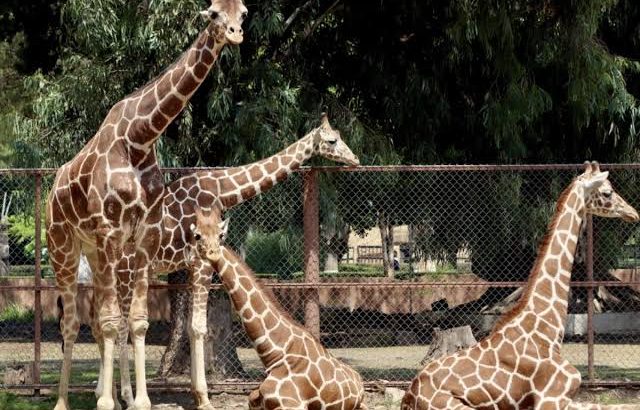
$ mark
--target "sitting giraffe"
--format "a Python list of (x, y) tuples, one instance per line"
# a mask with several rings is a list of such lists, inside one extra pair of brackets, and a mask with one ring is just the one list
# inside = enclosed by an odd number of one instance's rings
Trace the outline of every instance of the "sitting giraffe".
[[(202, 259), (190, 264), (187, 255), (190, 251), (189, 243), (191, 235), (190, 227), (196, 220), (195, 210), (213, 208), (223, 211), (230, 209), (272, 188), (278, 183), (283, 181), (307, 160), (316, 155), (353, 166), (359, 164), (359, 160), (342, 139), (339, 131), (331, 126), (327, 114), (322, 114), (321, 124), (306, 135), (277, 154), (251, 164), (230, 168), (198, 171), (181, 177), (166, 187), (163, 204), (164, 212), (159, 252), (153, 263), (153, 269), (156, 274), (169, 273), (184, 269), (190, 270), (190, 282), (193, 294), (192, 311), (189, 328), (191, 352), (191, 374), (192, 392), (199, 410), (212, 408), (207, 392), (204, 359), (204, 340), (207, 330), (206, 316), (208, 292), (214, 270), (210, 263)], [(119, 336), (122, 392), (131, 391), (126, 341), (128, 335), (126, 326), (121, 326)], [(124, 312), (128, 312), (133, 293), (133, 277), (121, 276), (119, 290)], [(99, 341), (99, 326), (91, 325), (94, 336)], [(102, 390), (102, 377), (99, 377), (97, 392)], [(118, 271), (127, 273), (126, 268)]]
[(437, 359), (427, 364), (413, 380), (402, 401), (401, 410), (488, 409), (613, 409), (633, 408), (622, 406), (605, 406), (575, 403), (571, 400), (577, 392), (581, 381), (580, 373), (560, 355), (567, 311), (572, 265), (582, 222), (588, 214), (621, 219), (630, 222), (638, 222), (639, 214), (614, 191), (608, 179), (608, 172), (600, 172), (599, 164), (586, 162), (586, 172), (576, 177), (560, 196), (553, 219), (539, 248), (539, 253), (522, 296), (518, 303), (498, 321), (489, 336), (474, 346)]
[(284, 312), (282, 308), (262, 290), (251, 270), (239, 256), (228, 248), (220, 245), (221, 238), (224, 234), (221, 224), (220, 212), (215, 209), (207, 213), (197, 212), (195, 225), (191, 226), (195, 243), (193, 261), (201, 259), (209, 261), (217, 271), (224, 287), (228, 292), (233, 305), (268, 374), (260, 387), (249, 394), (249, 410), (295, 410), (312, 409), (345, 410), (367, 409), (363, 402), (364, 389), (360, 375), (351, 367), (332, 356), (324, 346), (302, 326), (298, 324)]

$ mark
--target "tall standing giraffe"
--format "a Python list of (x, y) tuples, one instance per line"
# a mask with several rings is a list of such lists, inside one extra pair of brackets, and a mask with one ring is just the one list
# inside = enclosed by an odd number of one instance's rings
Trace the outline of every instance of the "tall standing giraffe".
[(522, 296), (518, 303), (498, 321), (490, 335), (474, 346), (428, 363), (412, 382), (402, 401), (401, 410), (488, 409), (620, 409), (633, 407), (580, 404), (572, 401), (580, 385), (581, 374), (560, 354), (568, 305), (568, 298), (573, 261), (581, 226), (587, 214), (622, 219), (629, 222), (638, 222), (638, 212), (614, 191), (608, 179), (608, 172), (601, 172), (598, 163), (586, 163), (586, 172), (574, 179), (558, 199), (555, 213), (539, 249), (539, 253)]
[(234, 307), (267, 372), (267, 376), (260, 386), (249, 394), (249, 410), (295, 410), (318, 409), (345, 410), (365, 410), (363, 385), (361, 377), (353, 368), (335, 358), (311, 333), (288, 316), (278, 304), (269, 297), (260, 286), (251, 270), (237, 254), (228, 248), (220, 245), (223, 234), (220, 212), (215, 209), (208, 213), (196, 212), (196, 223), (191, 226), (195, 252), (192, 258), (193, 262), (203, 259), (212, 264), (219, 275), (223, 286), (227, 291)]
[[(275, 155), (251, 164), (231, 168), (200, 171), (182, 177), (171, 183), (165, 190), (161, 245), (159, 253), (153, 263), (154, 273), (169, 273), (185, 269), (189, 270), (192, 290), (192, 305), (189, 329), (190, 343), (192, 392), (199, 409), (212, 409), (207, 393), (204, 357), (204, 338), (207, 332), (207, 321), (206, 317), (208, 293), (214, 271), (210, 263), (205, 259), (190, 260), (192, 236), (190, 226), (196, 222), (196, 209), (226, 211), (272, 188), (278, 183), (283, 181), (307, 160), (316, 155), (350, 165), (359, 165), (359, 160), (343, 140), (338, 130), (334, 129), (329, 122), (327, 114), (321, 116), (321, 125), (290, 146)], [(119, 339), (120, 347), (121, 381), (123, 395), (131, 389), (127, 366), (127, 329), (123, 326)], [(120, 295), (124, 312), (128, 310), (134, 291), (134, 279), (126, 276), (121, 277)], [(91, 328), (99, 340), (99, 327), (94, 323)], [(104, 380), (100, 376), (97, 391), (102, 391)]]
[(134, 346), (137, 394), (133, 404), (136, 409), (150, 409), (150, 401), (146, 390), (144, 342), (148, 321), (146, 294), (151, 263), (160, 248), (164, 190), (163, 179), (156, 160), (155, 141), (182, 109), (204, 79), (226, 43), (239, 44), (243, 41), (242, 23), (248, 11), (241, 0), (213, 0), (210, 8), (204, 13), (211, 21), (193, 44), (171, 67), (148, 84), (113, 106), (97, 133), (74, 158), (59, 169), (47, 201), (46, 218), (47, 239), (51, 262), (56, 274), (56, 282), (64, 302), (64, 313), (61, 327), (64, 343), (64, 356), (56, 410), (68, 409), (68, 384), (73, 347), (79, 328), (75, 297), (77, 291), (76, 274), (81, 250), (85, 253), (94, 273), (96, 309), (102, 340), (98, 340), (102, 361), (103, 389), (97, 403), (98, 410), (113, 410), (116, 404), (112, 396), (113, 366), (113, 352), (121, 317), (116, 286), (119, 266), (134, 271), (135, 285), (128, 319)]

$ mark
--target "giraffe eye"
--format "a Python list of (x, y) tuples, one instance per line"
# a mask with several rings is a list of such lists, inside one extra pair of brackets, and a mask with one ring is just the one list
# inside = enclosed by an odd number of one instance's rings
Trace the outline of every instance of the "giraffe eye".
[(194, 237), (196, 241), (200, 241), (202, 238), (202, 237), (199, 233), (195, 233)]
[(612, 191), (605, 191), (604, 193), (603, 191), (603, 196), (608, 199), (610, 199), (612, 196)]

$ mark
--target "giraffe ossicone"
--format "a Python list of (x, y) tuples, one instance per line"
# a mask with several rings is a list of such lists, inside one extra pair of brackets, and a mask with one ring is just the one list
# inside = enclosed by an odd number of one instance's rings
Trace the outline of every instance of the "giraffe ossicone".
[(626, 405), (612, 406), (576, 403), (572, 400), (578, 390), (581, 380), (580, 374), (561, 354), (561, 349), (567, 312), (571, 273), (581, 225), (588, 214), (637, 222), (639, 218), (637, 211), (614, 191), (608, 179), (608, 172), (601, 172), (598, 162), (586, 162), (584, 173), (576, 177), (560, 196), (546, 235), (540, 244), (537, 259), (518, 303), (500, 318), (489, 335), (476, 345), (427, 363), (413, 380), (402, 401), (401, 410), (431, 410), (488, 408), (513, 409), (623, 409), (640, 408)]
[[(46, 205), (46, 233), (50, 260), (56, 275), (56, 282), (63, 301), (63, 316), (61, 322), (64, 351), (56, 410), (69, 410), (68, 389), (73, 347), (79, 330), (79, 320), (76, 306), (77, 284), (76, 275), (81, 252), (85, 254), (94, 273), (94, 322), (92, 327), (101, 355), (100, 382), (96, 390), (98, 410), (112, 410), (119, 407), (113, 376), (113, 359), (116, 340), (130, 328), (135, 355), (136, 395), (134, 399), (130, 384), (123, 388), (123, 396), (130, 409), (147, 410), (151, 405), (146, 388), (145, 359), (145, 339), (148, 326), (147, 291), (152, 261), (159, 250), (162, 232), (164, 188), (162, 175), (157, 163), (155, 143), (162, 133), (181, 111), (204, 79), (226, 43), (239, 44), (242, 40), (242, 22), (246, 16), (246, 8), (241, 0), (212, 0), (210, 22), (187, 51), (166, 71), (113, 106), (97, 132), (71, 161), (59, 168)], [(118, 281), (121, 277), (132, 278), (129, 299), (131, 311), (120, 310)], [(121, 374), (128, 379), (128, 361), (121, 359)]]
[[(221, 245), (220, 216), (208, 217), (198, 213), (193, 235), (199, 258), (205, 259), (214, 266), (246, 331), (266, 370), (267, 376), (260, 386), (249, 395), (249, 409), (257, 410), (294, 409), (298, 410), (315, 409), (367, 410), (364, 401), (364, 388), (361, 376), (350, 366), (337, 359), (306, 329), (291, 319), (278, 304), (262, 289), (251, 270), (235, 252)], [(196, 234), (201, 240), (195, 240)]]

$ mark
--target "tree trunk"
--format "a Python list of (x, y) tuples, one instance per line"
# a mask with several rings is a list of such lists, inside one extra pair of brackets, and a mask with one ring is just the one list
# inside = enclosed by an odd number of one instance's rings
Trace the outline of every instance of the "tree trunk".
[(391, 279), (395, 278), (395, 273), (393, 261), (393, 242), (394, 244), (393, 226), (390, 222), (388, 217), (384, 213), (380, 213), (378, 217), (378, 223), (381, 237), (383, 268), (386, 276)]
[[(160, 366), (158, 370), (158, 376), (165, 378), (173, 376), (182, 375), (190, 369), (190, 353), (188, 331), (188, 320), (190, 316), (191, 308), (191, 293), (186, 289), (169, 289), (170, 309), (170, 325), (171, 325), (169, 342), (161, 359)], [(179, 271), (168, 275), (168, 284), (184, 284), (188, 283), (188, 272), (184, 271)]]
[(322, 234), (323, 238), (326, 245), (325, 248), (325, 258), (323, 272), (333, 273), (337, 273), (339, 269), (338, 264), (338, 258), (333, 248), (332, 244), (336, 238), (336, 232), (335, 225), (332, 223), (325, 225)]
[(230, 302), (227, 293), (223, 290), (209, 291), (207, 310), (207, 338), (205, 344), (205, 363), (207, 371), (211, 376), (214, 381), (221, 381), (227, 379), (239, 379), (248, 378), (238, 357), (236, 349), (236, 344), (237, 340), (233, 337), (233, 314)]
[(437, 327), (433, 329), (432, 341), (428, 352), (421, 362), (423, 366), (432, 361), (443, 356), (451, 354), (468, 347), (475, 345), (477, 342), (471, 330), (470, 326), (466, 326), (442, 330)]
[[(224, 290), (209, 292), (207, 307), (207, 337), (205, 341), (205, 365), (208, 372), (214, 380), (223, 380), (233, 378), (241, 378), (245, 376), (242, 366), (236, 351), (236, 342), (233, 337), (232, 318), (232, 312), (229, 300)], [(164, 378), (181, 375), (190, 371), (190, 355), (189, 322), (192, 304), (191, 292), (187, 289), (170, 289), (169, 293), (171, 308), (171, 321), (170, 340), (162, 357), (158, 375)], [(169, 275), (169, 284), (185, 284), (189, 283), (187, 271), (180, 271)]]

